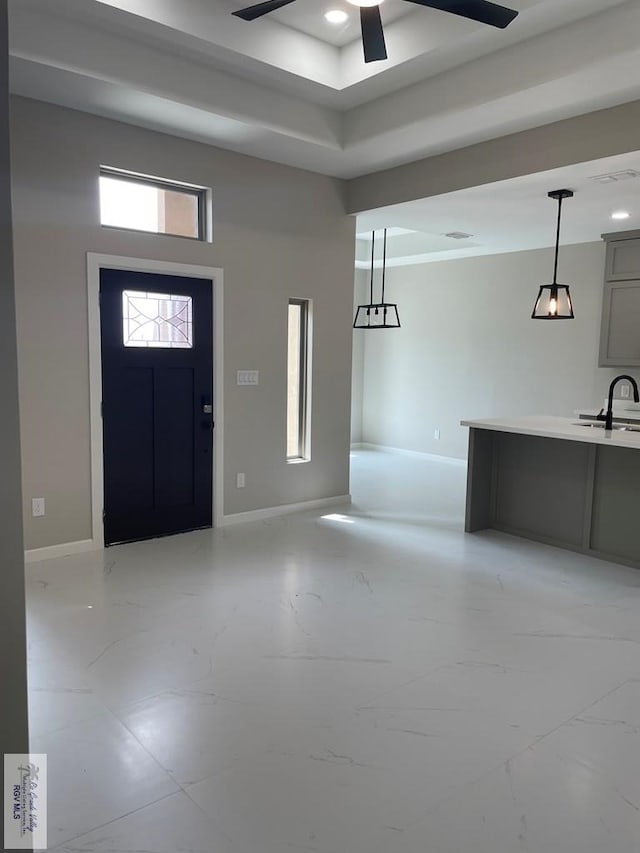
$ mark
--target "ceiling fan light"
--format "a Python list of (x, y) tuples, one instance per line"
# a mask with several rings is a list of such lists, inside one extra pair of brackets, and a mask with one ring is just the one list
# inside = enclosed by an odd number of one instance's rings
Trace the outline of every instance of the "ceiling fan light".
[[(441, 10), (471, 20), (504, 29), (517, 17), (518, 12), (487, 0), (407, 0), (417, 5)], [(380, 9), (383, 0), (346, 0), (350, 5), (359, 8), (364, 59), (365, 63), (382, 61), (388, 58)], [(233, 11), (233, 15), (245, 21), (254, 21), (269, 13), (286, 7), (297, 0), (263, 0), (251, 6)], [(337, 24), (344, 23), (344, 19), (337, 19), (332, 9), (325, 16), (329, 22)]]

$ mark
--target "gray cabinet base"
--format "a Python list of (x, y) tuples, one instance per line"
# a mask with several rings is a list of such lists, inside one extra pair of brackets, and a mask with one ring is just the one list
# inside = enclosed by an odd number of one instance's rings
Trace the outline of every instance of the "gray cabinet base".
[(465, 531), (470, 532), (491, 528), (551, 545), (640, 568), (640, 536), (638, 532), (640, 516), (640, 452), (632, 449), (471, 428), (470, 432)]

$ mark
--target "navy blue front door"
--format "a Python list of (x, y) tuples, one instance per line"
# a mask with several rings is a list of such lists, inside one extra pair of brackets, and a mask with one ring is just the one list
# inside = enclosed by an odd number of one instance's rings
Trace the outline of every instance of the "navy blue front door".
[(104, 532), (107, 545), (188, 531), (212, 525), (212, 390), (213, 362), (211, 281), (147, 273), (102, 269), (100, 276), (104, 465)]

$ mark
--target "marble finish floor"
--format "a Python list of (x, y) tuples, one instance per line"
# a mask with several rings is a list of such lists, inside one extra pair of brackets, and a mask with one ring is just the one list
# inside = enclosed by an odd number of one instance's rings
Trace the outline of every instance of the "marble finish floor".
[(32, 751), (49, 754), (49, 846), (60, 851), (120, 851), (218, 853), (636, 853), (640, 850), (640, 572), (491, 532), (468, 536), (462, 532), (465, 468), (424, 458), (358, 451), (353, 455), (352, 505), (133, 545), (30, 565), (27, 572)]

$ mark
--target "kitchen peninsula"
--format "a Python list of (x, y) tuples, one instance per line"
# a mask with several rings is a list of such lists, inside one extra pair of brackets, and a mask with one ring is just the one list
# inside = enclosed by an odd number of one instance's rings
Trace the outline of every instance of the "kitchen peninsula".
[(543, 416), (461, 421), (470, 429), (465, 529), (468, 533), (490, 528), (640, 568), (640, 431), (638, 427), (617, 425), (606, 431), (602, 422)]

